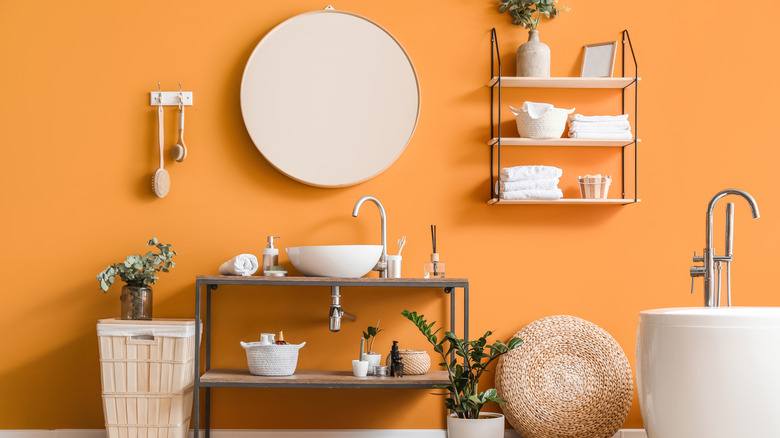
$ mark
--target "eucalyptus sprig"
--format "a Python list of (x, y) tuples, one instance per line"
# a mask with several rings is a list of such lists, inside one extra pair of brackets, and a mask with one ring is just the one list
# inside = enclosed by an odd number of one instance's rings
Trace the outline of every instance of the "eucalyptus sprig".
[[(428, 324), (423, 315), (404, 310), (400, 313), (415, 324), (421, 332), (433, 346), (435, 351), (441, 355), (443, 362), (439, 364), (447, 370), (450, 383), (443, 385), (435, 385), (441, 389), (447, 389), (451, 392), (445, 402), (446, 408), (455, 411), (459, 418), (468, 419), (476, 419), (484, 405), (489, 402), (506, 403), (506, 401), (498, 397), (496, 389), (490, 388), (483, 392), (479, 392), (479, 380), (490, 364), (504, 354), (520, 346), (523, 341), (519, 338), (512, 338), (507, 345), (500, 340), (496, 340), (492, 345), (488, 344), (487, 337), (493, 333), (488, 331), (478, 339), (473, 341), (464, 341), (451, 332), (445, 331), (443, 339), (439, 340), (437, 336), (440, 328), (432, 331), (435, 322)], [(451, 360), (447, 358), (453, 351), (456, 357)], [(488, 353), (484, 352), (487, 347)], [(445, 350), (445, 341), (447, 345)]]
[(569, 10), (567, 7), (556, 7), (557, 0), (499, 0), (499, 13), (508, 12), (513, 19), (512, 24), (516, 25), (520, 25), (529, 30), (537, 30), (540, 21), (543, 16), (549, 19), (554, 18), (558, 15)]
[(171, 251), (171, 244), (163, 244), (159, 243), (157, 237), (147, 241), (147, 245), (156, 247), (159, 251), (158, 253), (150, 251), (143, 255), (131, 255), (126, 258), (124, 262), (116, 263), (110, 265), (101, 272), (97, 274), (97, 279), (101, 290), (106, 293), (115, 280), (117, 274), (123, 282), (136, 282), (145, 285), (154, 284), (160, 278), (155, 274), (158, 272), (167, 272), (176, 265), (172, 260), (173, 255), (177, 255), (176, 251)]
[(363, 338), (368, 341), (369, 341), (368, 345), (368, 349), (367, 353), (372, 353), (373, 345), (375, 338), (377, 334), (384, 330), (379, 328), (380, 320), (378, 320), (376, 327), (368, 326), (367, 331), (363, 331)]

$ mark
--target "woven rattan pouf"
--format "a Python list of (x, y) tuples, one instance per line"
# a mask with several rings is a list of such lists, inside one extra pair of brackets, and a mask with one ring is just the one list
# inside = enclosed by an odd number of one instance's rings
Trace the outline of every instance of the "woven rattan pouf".
[(620, 428), (630, 410), (633, 394), (632, 374), (627, 358), (618, 343), (604, 330), (592, 323), (572, 316), (551, 316), (532, 322), (514, 335), (524, 340), (520, 347), (501, 357), (496, 370), (496, 384), (499, 396), (508, 402), (501, 405), (507, 420), (523, 438), (611, 438)]

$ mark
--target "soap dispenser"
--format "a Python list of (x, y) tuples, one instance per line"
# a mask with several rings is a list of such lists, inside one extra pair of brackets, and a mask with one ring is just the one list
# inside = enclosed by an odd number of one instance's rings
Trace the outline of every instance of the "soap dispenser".
[(281, 237), (268, 236), (267, 238), (268, 246), (263, 249), (262, 266), (263, 271), (272, 271), (271, 266), (278, 266), (278, 256), (279, 252), (278, 248), (274, 248), (274, 239), (281, 239)]

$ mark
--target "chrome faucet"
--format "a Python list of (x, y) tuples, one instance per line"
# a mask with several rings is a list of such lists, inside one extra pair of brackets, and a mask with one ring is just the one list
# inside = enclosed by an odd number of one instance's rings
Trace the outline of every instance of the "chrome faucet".
[(380, 272), (380, 277), (385, 278), (388, 276), (387, 269), (387, 257), (386, 218), (385, 209), (378, 199), (372, 196), (364, 196), (358, 200), (353, 209), (352, 216), (357, 218), (360, 207), (367, 200), (373, 201), (377, 206), (380, 212), (381, 226), (381, 233), (382, 253), (380, 259), (376, 265), (372, 270)]
[[(704, 266), (694, 266), (690, 268), (690, 274), (692, 278), (691, 293), (694, 287), (693, 281), (695, 277), (704, 277), (704, 307), (720, 307), (721, 283), (721, 271), (723, 262), (727, 267), (727, 305), (731, 307), (731, 298), (730, 265), (733, 260), (733, 232), (734, 222), (733, 202), (727, 205), (725, 252), (723, 256), (716, 256), (713, 247), (713, 211), (716, 204), (720, 199), (728, 195), (738, 195), (744, 198), (749, 204), (754, 218), (759, 218), (760, 216), (757, 204), (752, 196), (746, 192), (736, 189), (728, 189), (720, 192), (711, 199), (707, 208), (706, 221), (706, 244), (703, 257), (697, 257), (694, 251), (693, 262), (703, 262)], [(718, 272), (716, 289), (715, 275), (716, 263)]]

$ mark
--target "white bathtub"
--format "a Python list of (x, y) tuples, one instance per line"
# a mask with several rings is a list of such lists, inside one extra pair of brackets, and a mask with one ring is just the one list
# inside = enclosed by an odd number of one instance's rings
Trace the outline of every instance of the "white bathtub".
[(637, 340), (637, 383), (641, 411), (648, 438), (780, 438), (780, 307), (726, 307), (722, 308), (676, 308), (651, 310), (640, 312)]

